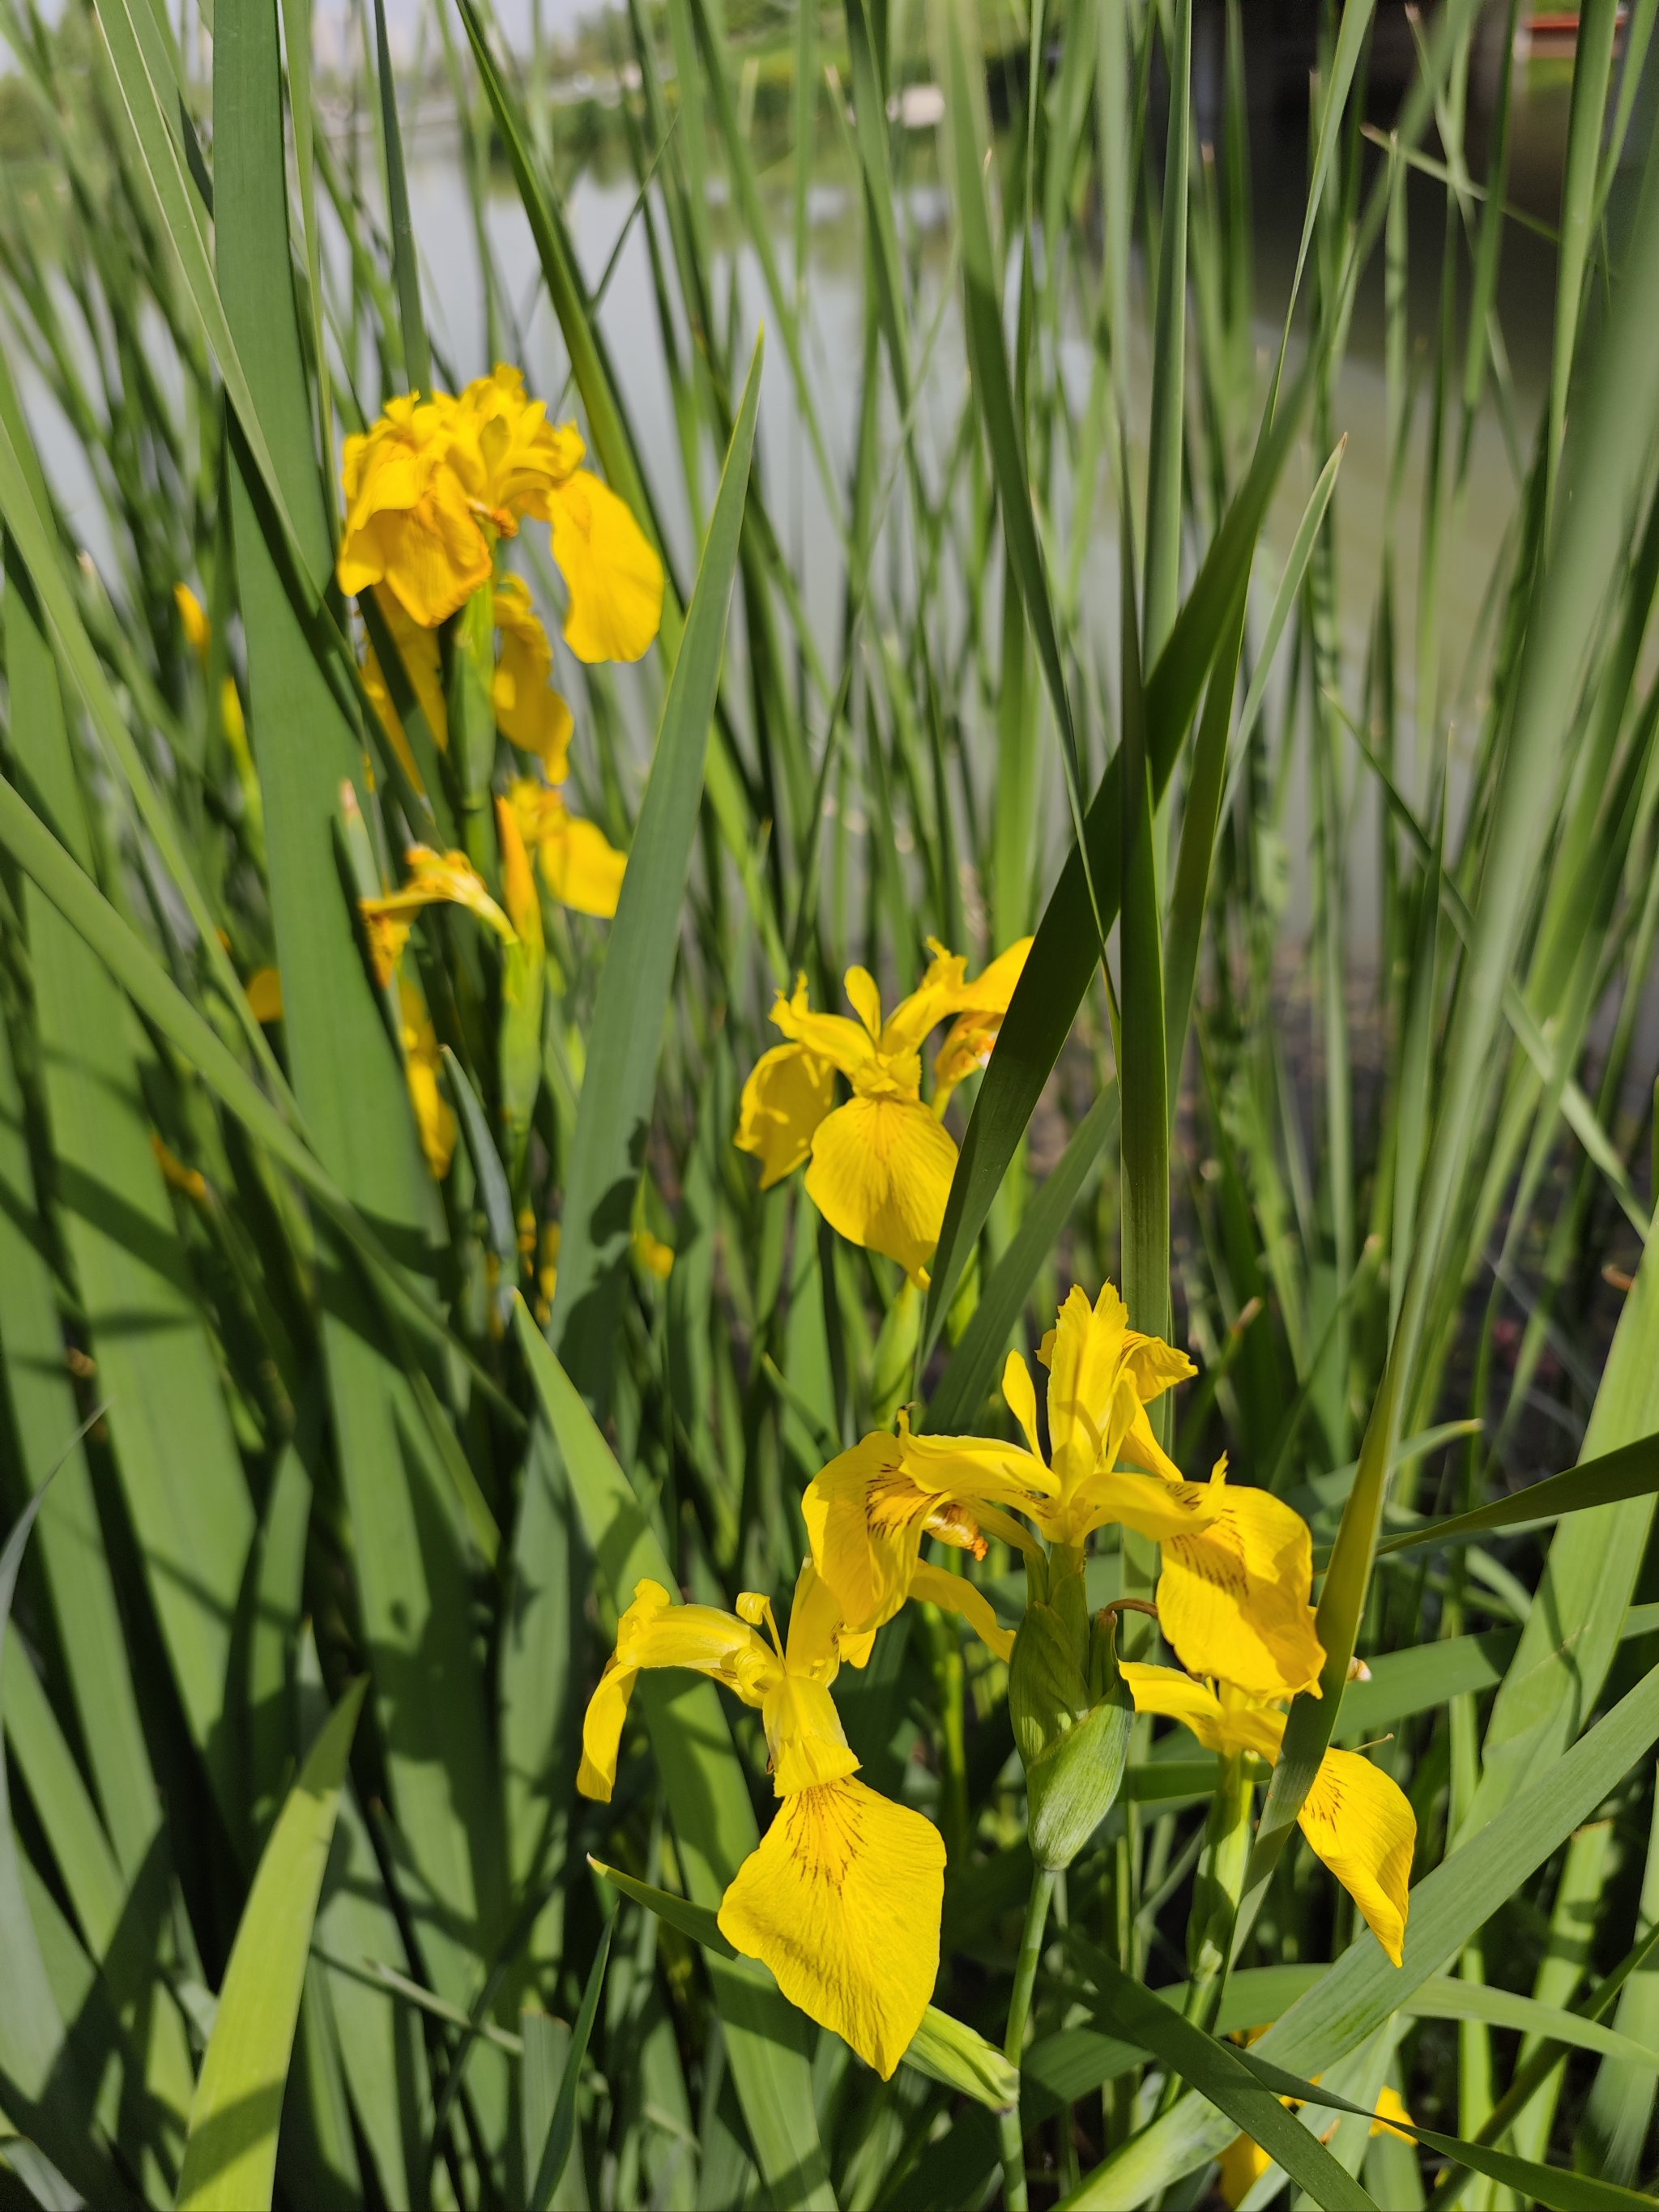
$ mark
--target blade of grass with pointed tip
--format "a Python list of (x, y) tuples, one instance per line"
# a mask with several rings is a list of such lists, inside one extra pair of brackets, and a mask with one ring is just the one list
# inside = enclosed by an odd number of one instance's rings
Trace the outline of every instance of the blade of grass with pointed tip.
[[(781, 2204), (834, 2208), (813, 2106), (805, 2022), (751, 1961), (711, 1961), (710, 1971), (738, 2094), (761, 2169)], [(636, 1690), (660, 1773), (665, 1803), (672, 1808), (681, 1866), (693, 1902), (711, 1911), (759, 1838), (753, 1808), (715, 1689), (705, 1680), (672, 1684), (647, 1676)], [(644, 1512), (580, 1395), (520, 1297), (514, 1302), (515, 1334), (567, 1474), (572, 1497), (611, 1601), (620, 1613), (644, 1577), (672, 1588), (678, 1579)]]
[(387, 201), (404, 363), (410, 390), (428, 394), (433, 391), (430, 352), (422, 303), (418, 264), (410, 217), (396, 91), (386, 22), (385, 0), (374, 0), (376, 60), (386, 171)]
[[(46, 1104), (56, 1163), (57, 1199), (110, 1415), (118, 1471), (184, 1710), (228, 1818), (234, 1817), (234, 1786), (223, 1721), (231, 1622), (253, 1525), (252, 1509), (203, 1317), (194, 1298), (143, 1093), (143, 1077), (118, 988), (82, 939), (32, 885), (25, 892)], [(84, 864), (92, 861), (91, 831), (50, 648), (27, 574), (14, 562), (5, 584), (5, 638), (16, 762)]]
[(547, 2212), (567, 2166), (574, 2135), (576, 2097), (580, 2077), (594, 2024), (616, 1923), (614, 1917), (606, 1922), (571, 2035), (561, 2083), (535, 2171), (529, 2198), (529, 2212)]
[[(0, 2102), (15, 2127), (35, 2138), (60, 2170), (95, 2203), (123, 2207), (136, 2201), (111, 2161), (93, 2110), (94, 2096), (67, 2039), (30, 1911), (11, 1812), (5, 1760), (0, 1751), (0, 1949), (6, 1961), (6, 2000), (0, 2007)], [(27, 1539), (46, 1493), (38, 1490), (16, 1521), (0, 1554), (0, 1681), (3, 1680), (17, 1578)]]
[[(921, 1330), (923, 1354), (932, 1346), (960, 1285), (961, 1274), (1097, 965), (1098, 939), (1081, 860), (1073, 845), (1043, 914), (970, 1117), (947, 1204)], [(1248, 569), (1267, 504), (1295, 436), (1311, 380), (1305, 366), (1263, 434), (1249, 472), (1223, 521), (1146, 689), (1146, 740), (1154, 804), (1161, 799), (1221, 638), (1228, 611)], [(1116, 919), (1121, 838), (1121, 763), (1115, 754), (1108, 764), (1085, 823), (1103, 923)]]
[[(1511, 1897), (1659, 1739), (1659, 1668), (1650, 1672), (1563, 1756), (1412, 1889), (1402, 1968), (1392, 1966), (1368, 1930), (1356, 1940), (1317, 1984), (1288, 2009), (1253, 2049), (1271, 2063), (1321, 2071), (1359, 2046), (1431, 1977), (1440, 1973), (1491, 1916), (1494, 1899)], [(1218, 2153), (1230, 2138), (1232, 2125), (1195, 2096), (1188, 2096), (1105, 2162), (1064, 2201), (1070, 2212), (1133, 2207)]]
[(580, 1101), (567, 1172), (558, 1278), (549, 1330), (570, 1372), (594, 1404), (608, 1401), (636, 1185), (641, 1167), (673, 972), (739, 546), (758, 409), (763, 344), (757, 340), (740, 411), (724, 466), (682, 638), (663, 708), (650, 776), (636, 825), (588, 1036)]
[(39, 1523), (39, 1549), (60, 1632), (65, 1668), (100, 1810), (122, 1868), (131, 1878), (143, 1863), (162, 1816), (92, 1487), (75, 1392), (64, 1361), (64, 1337), (52, 1275), (44, 1247), (45, 1220), (29, 1156), (23, 1095), (17, 1079), (7, 1025), (0, 1022), (0, 1378), (21, 1457), (21, 1470), (31, 1493), (52, 1484)]
[(473, 1383), (490, 1397), (498, 1414), (516, 1421), (514, 1409), (410, 1280), (293, 1126), (280, 1115), (200, 1012), (186, 1000), (155, 957), (9, 782), (0, 777), (0, 842), (132, 1001), (252, 1135), (303, 1184), (361, 1256), (396, 1320), (470, 1369)]
[[(465, 1563), (440, 1491), (407, 1440), (423, 1419), (403, 1370), (403, 1348), (384, 1323), (351, 1260), (336, 1246), (320, 1275), (324, 1344), (335, 1439), (354, 1535), (353, 1561), (399, 1826), (434, 1905), (422, 1929), (428, 1967), (446, 1996), (470, 2002), (501, 1911), (504, 1868), (482, 1687), (470, 1638)], [(342, 779), (364, 781), (360, 736), (333, 691), (287, 581), (263, 489), (233, 428), (232, 520), (249, 671), (249, 724), (264, 795), (270, 895), (289, 1060), (307, 1132), (324, 1165), (415, 1265), (437, 1235), (442, 1212), (419, 1148), (406, 1082), (357, 944), (336, 836)], [(215, 44), (216, 260), (225, 311), (251, 372), (269, 444), (315, 572), (328, 558), (325, 480), (319, 471), (291, 270), (281, 70), (275, 13), (265, 0), (219, 0)]]
[(1173, 46), (1168, 56), (1170, 101), (1154, 317), (1152, 409), (1149, 438), (1143, 617), (1143, 656), (1147, 665), (1156, 663), (1174, 619), (1178, 597), (1183, 502), (1183, 431), (1186, 404), (1186, 346), (1192, 0), (1176, 0)]
[(1287, 2112), (1276, 2091), (1266, 2088), (1237, 2049), (1213, 2038), (1159, 1996), (1129, 1977), (1103, 1952), (1091, 1945), (1090, 1963), (1111, 2028), (1143, 2045), (1164, 2063), (1171, 2078), (1183, 2078), (1243, 2132), (1260, 2145), (1317, 2204), (1334, 2212), (1336, 2208), (1375, 2208), (1374, 2201), (1319, 2140)]
[[(1002, 2054), (974, 2031), (930, 2006), (902, 2061), (995, 2111), (1009, 2110), (1018, 2090), (1018, 2073)], [(647, 1909), (716, 1956), (735, 1960), (739, 1956), (720, 1929), (716, 1911), (641, 1881), (613, 1867), (592, 1859), (589, 1863), (607, 1884)]]
[(1052, 1254), (1091, 1172), (1109, 1138), (1118, 1109), (1115, 1085), (1108, 1085), (1073, 1133), (1060, 1161), (1030, 1198), (1018, 1231), (990, 1274), (974, 1313), (928, 1401), (921, 1429), (942, 1435), (973, 1427), (973, 1417), (996, 1376), (998, 1363), (1018, 1321), (1041, 1267)]
[(350, 1747), (368, 1679), (361, 1675), (349, 1688), (314, 1743), (270, 1835), (238, 1927), (198, 2085), (177, 2197), (179, 2212), (268, 2212), (274, 2186), (278, 2128), (316, 1912)]

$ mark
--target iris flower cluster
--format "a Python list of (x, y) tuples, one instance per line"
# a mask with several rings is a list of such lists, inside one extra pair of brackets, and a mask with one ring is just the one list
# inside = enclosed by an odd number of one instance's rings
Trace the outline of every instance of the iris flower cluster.
[[(766, 1963), (791, 2001), (889, 2076), (918, 2028), (937, 1979), (945, 1847), (930, 1820), (861, 1784), (830, 1694), (840, 1668), (865, 1666), (877, 1634), (917, 1600), (952, 1611), (1006, 1664), (1016, 1737), (1026, 1763), (1030, 1844), (1038, 1865), (1065, 1865), (1086, 1842), (1115, 1796), (1134, 1712), (1175, 1720), (1249, 1776), (1277, 1759), (1288, 1698), (1319, 1693), (1323, 1656), (1310, 1604), (1312, 1543), (1303, 1519), (1271, 1493), (1228, 1481), (1224, 1459), (1203, 1484), (1187, 1480), (1158, 1442), (1146, 1407), (1195, 1370), (1182, 1352), (1131, 1328), (1125, 1303), (1109, 1283), (1096, 1300), (1073, 1287), (1037, 1355), (1047, 1373), (1043, 1419), (1026, 1359), (1010, 1355), (1001, 1395), (1021, 1440), (913, 1434), (902, 1415), (895, 1431), (871, 1432), (817, 1473), (802, 1501), (810, 1556), (801, 1569), (787, 1633), (780, 1636), (768, 1599), (744, 1593), (734, 1613), (677, 1602), (655, 1582), (639, 1584), (586, 1716), (580, 1789), (608, 1801), (629, 1694), (642, 1668), (692, 1668), (761, 1711), (778, 1812), (726, 1894), (719, 1925), (737, 1950)], [(1401, 1960), (1415, 1822), (1394, 1781), (1358, 1752), (1328, 1750), (1298, 1816), (1304, 1838), (1348, 1891), (1390, 1960)], [(1081, 1600), (1085, 1546), (1107, 1525), (1134, 1530), (1159, 1548), (1155, 1613), (1176, 1664), (1117, 1662), (1110, 1610), (1091, 1621)], [(981, 1559), (995, 1536), (1024, 1556), (1029, 1606), (1017, 1632), (1005, 1630), (979, 1586), (923, 1553), (927, 1542)], [(869, 994), (859, 1033), (874, 1054), (884, 1033)], [(819, 1027), (805, 1050), (842, 1041)], [(1115, 1732), (1091, 1723), (1122, 1716)]]
[[(342, 465), (346, 514), (336, 575), (343, 592), (371, 602), (440, 753), (451, 743), (441, 633), (488, 591), (488, 692), (495, 728), (520, 757), (494, 796), (500, 897), (467, 853), (409, 846), (401, 883), (364, 893), (358, 902), (368, 954), (380, 987), (393, 993), (410, 1092), (428, 1165), (441, 1180), (453, 1161), (457, 1125), (440, 1085), (440, 1045), (417, 980), (402, 963), (413, 925), (425, 908), (444, 902), (468, 910), (508, 947), (507, 999), (542, 961), (542, 924), (534, 870), (558, 903), (601, 919), (616, 914), (626, 861), (597, 825), (571, 812), (564, 799), (574, 718), (552, 684), (553, 648), (524, 580), (501, 568), (498, 549), (529, 519), (550, 525), (551, 554), (569, 593), (563, 641), (580, 661), (637, 660), (660, 625), (664, 580), (660, 561), (626, 503), (582, 465), (586, 448), (574, 425), (553, 426), (514, 367), (501, 365), (460, 392), (395, 397), (368, 432), (345, 440)], [(364, 689), (407, 775), (418, 789), (421, 774), (380, 657), (371, 642), (362, 670)], [(281, 1018), (281, 977), (266, 969), (248, 987), (260, 1019)], [(192, 644), (207, 633), (192, 594), (182, 593), (181, 615)], [(524, 992), (531, 1014), (540, 999)]]

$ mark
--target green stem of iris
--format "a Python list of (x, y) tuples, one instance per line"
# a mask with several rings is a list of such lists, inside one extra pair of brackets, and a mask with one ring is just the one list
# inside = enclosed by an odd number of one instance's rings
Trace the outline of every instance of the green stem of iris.
[[(1018, 2069), (1028, 2026), (1034, 1984), (1056, 1878), (1053, 1872), (1037, 1869), (1034, 1875), (1023, 1930), (1009, 2011), (1004, 2055)], [(1024, 2150), (1024, 2132), (1018, 2100), (1012, 2110), (1003, 2114), (1000, 2122), (1005, 2202), (1009, 2212), (1027, 2212), (1029, 2199)]]

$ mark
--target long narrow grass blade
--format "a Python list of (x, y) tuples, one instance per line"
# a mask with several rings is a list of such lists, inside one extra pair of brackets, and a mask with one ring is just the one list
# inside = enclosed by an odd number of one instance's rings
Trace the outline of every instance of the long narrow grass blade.
[(181, 2212), (267, 2212), (273, 2195), (278, 2129), (315, 1915), (353, 1736), (368, 1683), (361, 1676), (349, 1689), (317, 1738), (266, 1846), (237, 1933), (197, 2089), (177, 2202)]
[(587, 1042), (586, 1074), (567, 1176), (559, 1273), (549, 1333), (570, 1371), (597, 1405), (608, 1401), (636, 1182), (641, 1170), (677, 947), (741, 534), (759, 401), (763, 346), (758, 341), (725, 465), (663, 710), (651, 775), (637, 823)]

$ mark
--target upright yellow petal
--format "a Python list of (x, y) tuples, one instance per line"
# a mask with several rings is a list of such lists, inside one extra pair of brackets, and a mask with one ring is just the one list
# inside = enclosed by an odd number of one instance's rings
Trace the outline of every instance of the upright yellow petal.
[(608, 1660), (585, 1714), (577, 1787), (580, 1793), (600, 1802), (609, 1802), (614, 1789), (621, 1736), (639, 1668), (621, 1665), (614, 1656)]
[(1256, 1696), (1272, 1698), (1317, 1691), (1324, 1656), (1310, 1612), (1311, 1541), (1307, 1524), (1288, 1505), (1265, 1491), (1226, 1485), (1224, 1457), (1212, 1473), (1210, 1490), (1218, 1509), (1205, 1527), (1162, 1539), (1162, 1572), (1155, 1596), (1164, 1632), (1188, 1670), (1224, 1680)]
[[(1047, 1396), (1051, 1462), (1062, 1486), (1069, 1488), (1099, 1465), (1109, 1469), (1116, 1457), (1109, 1437), (1123, 1358), (1127, 1326), (1127, 1309), (1114, 1285), (1106, 1282), (1092, 1305), (1082, 1286), (1073, 1285), (1061, 1306), (1052, 1337), (1045, 1340), (1044, 1357), (1050, 1371)], [(1127, 1412), (1119, 1421), (1120, 1431), (1127, 1428)]]
[(957, 1157), (957, 1146), (927, 1107), (907, 1100), (855, 1097), (828, 1115), (816, 1132), (805, 1187), (830, 1224), (848, 1241), (892, 1257), (918, 1282), (938, 1243)]
[(569, 590), (570, 604), (563, 634), (571, 651), (584, 663), (636, 660), (646, 652), (660, 626), (664, 574), (660, 562), (627, 505), (589, 471), (578, 471), (556, 489), (551, 500), (552, 553)]
[(1416, 1824), (1411, 1804), (1394, 1780), (1357, 1752), (1327, 1751), (1297, 1818), (1308, 1843), (1348, 1892), (1394, 1966), (1401, 1965)]
[(804, 1163), (809, 1156), (812, 1137), (835, 1103), (835, 1073), (832, 1064), (793, 1042), (775, 1047), (764, 1053), (743, 1086), (736, 1146), (759, 1158), (762, 1165), (761, 1190), (771, 1188)]
[(1239, 2208), (1253, 2187), (1274, 2162), (1248, 2135), (1239, 2134), (1220, 2154), (1218, 2185), (1226, 2204), (1231, 2208)]
[(1041, 1457), (1035, 1384), (1027, 1363), (1021, 1352), (1009, 1352), (1001, 1378), (1001, 1392), (1006, 1406), (1020, 1428), (1033, 1455)]
[(945, 1850), (939, 1832), (919, 1814), (893, 1803), (850, 1778), (784, 1797), (771, 1826), (728, 1888), (718, 1917), (721, 1931), (739, 1952), (769, 1966), (787, 1997), (810, 2017), (842, 2037), (884, 2079), (890, 2078), (920, 2026), (937, 1978)]

